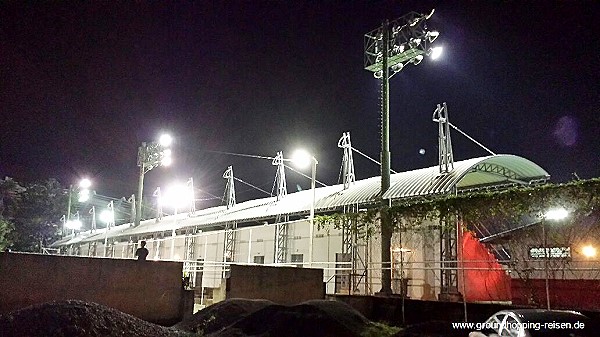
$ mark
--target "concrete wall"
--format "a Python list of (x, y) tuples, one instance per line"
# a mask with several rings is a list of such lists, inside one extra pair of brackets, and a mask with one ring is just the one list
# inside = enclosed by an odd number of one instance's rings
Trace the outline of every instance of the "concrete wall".
[[(548, 279), (548, 285), (550, 300), (552, 309), (570, 309), (600, 311), (600, 282), (597, 280), (572, 280), (570, 279), (564, 280)], [(531, 305), (546, 306), (546, 296), (545, 279), (530, 279), (526, 281), (522, 279), (512, 279), (512, 303), (523, 305)]]
[(0, 253), (0, 313), (5, 313), (34, 304), (56, 300), (77, 299), (99, 303), (133, 315), (148, 321), (163, 324), (175, 323), (182, 318), (185, 296), (191, 296), (182, 290), (182, 262), (168, 262), (109, 259), (14, 253)]
[(294, 304), (313, 299), (323, 299), (325, 295), (323, 280), (323, 269), (315, 269), (292, 267), (245, 266), (239, 265), (231, 265), (231, 276), (228, 281), (227, 288), (227, 298), (237, 298), (266, 299), (281, 304)]

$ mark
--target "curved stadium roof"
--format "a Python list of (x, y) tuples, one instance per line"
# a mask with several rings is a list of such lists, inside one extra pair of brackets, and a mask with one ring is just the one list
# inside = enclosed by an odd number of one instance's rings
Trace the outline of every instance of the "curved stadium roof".
[[(501, 186), (509, 184), (529, 184), (547, 180), (550, 176), (544, 169), (527, 159), (513, 155), (494, 155), (455, 162), (453, 171), (441, 175), (437, 166), (392, 174), (390, 187), (382, 198), (392, 200), (419, 196), (438, 195), (478, 188)], [(200, 228), (207, 228), (222, 224), (233, 222), (239, 223), (268, 220), (280, 215), (298, 215), (309, 214), (312, 202), (312, 190), (305, 190), (289, 194), (278, 201), (273, 197), (252, 200), (239, 203), (228, 209), (224, 205), (198, 211), (190, 217), (182, 213), (176, 216), (166, 216), (158, 223), (154, 219), (143, 221), (137, 228), (122, 224), (111, 231), (101, 230), (93, 234), (87, 232), (81, 233), (74, 238), (64, 238), (53, 245), (68, 245), (72, 243), (94, 241), (110, 237), (124, 237), (175, 230), (181, 228), (196, 226)], [(357, 181), (344, 191), (343, 185), (337, 185), (315, 188), (315, 210), (319, 212), (338, 210), (350, 206), (366, 206), (379, 202), (381, 187), (381, 178), (377, 176)]]

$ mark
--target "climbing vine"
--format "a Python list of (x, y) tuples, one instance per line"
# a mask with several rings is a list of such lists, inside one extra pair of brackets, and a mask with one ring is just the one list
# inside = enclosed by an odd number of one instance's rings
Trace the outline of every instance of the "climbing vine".
[[(450, 215), (459, 215), (465, 222), (480, 221), (494, 217), (500, 217), (508, 219), (517, 219), (524, 215), (540, 215), (547, 209), (560, 206), (566, 208), (575, 216), (599, 210), (600, 206), (600, 178), (576, 181), (564, 184), (548, 184), (526, 187), (518, 186), (500, 190), (466, 192), (455, 195), (444, 195), (396, 199), (388, 209), (394, 230), (402, 231), (428, 220), (444, 218)], [(383, 208), (381, 206), (371, 208), (364, 212), (337, 213), (315, 217), (317, 224), (321, 228), (328, 226), (338, 229), (351, 226), (350, 230), (359, 232), (360, 236), (371, 236), (377, 229), (376, 223)]]

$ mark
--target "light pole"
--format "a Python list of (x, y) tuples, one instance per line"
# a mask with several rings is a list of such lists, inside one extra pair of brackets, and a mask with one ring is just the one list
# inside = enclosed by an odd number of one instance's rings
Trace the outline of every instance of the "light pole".
[(171, 151), (169, 148), (172, 142), (172, 138), (168, 135), (162, 135), (159, 140), (159, 142), (153, 142), (149, 143), (143, 142), (138, 150), (137, 164), (139, 168), (139, 175), (138, 194), (136, 207), (135, 226), (139, 226), (141, 220), (142, 204), (143, 183), (145, 174), (154, 168), (160, 165), (167, 166), (171, 164)]
[[(438, 58), (442, 49), (435, 49), (430, 46), (439, 35), (438, 31), (429, 31), (426, 24), (428, 19), (433, 15), (433, 11), (427, 15), (414, 12), (409, 13), (391, 22), (385, 20), (380, 27), (364, 35), (365, 61), (364, 68), (373, 72), (375, 77), (381, 79), (381, 196), (390, 188), (390, 160), (389, 137), (389, 79), (396, 73), (400, 71), (409, 63), (417, 65), (422, 61), (425, 54)], [(382, 197), (381, 234), (382, 288), (380, 292), (384, 294), (391, 294), (391, 242), (392, 232), (391, 223), (387, 210), (387, 204)]]
[[(92, 184), (90, 180), (86, 178), (82, 178), (79, 183), (77, 191), (78, 195), (77, 201), (80, 203), (85, 202), (89, 200), (90, 192), (89, 188), (90, 188)], [(74, 188), (73, 185), (69, 185), (69, 190), (67, 208), (67, 213), (63, 222), (63, 236), (66, 230), (65, 225), (68, 224), (72, 226), (74, 224), (71, 220), (72, 201)], [(77, 217), (77, 221), (79, 221), (79, 217)]]
[(542, 217), (542, 228), (544, 255), (545, 282), (546, 300), (547, 310), (551, 310), (550, 298), (549, 285), (549, 265), (548, 267), (550, 249), (548, 248), (547, 239), (546, 224), (546, 220), (559, 221), (565, 219), (569, 214), (567, 210), (563, 208), (555, 208), (547, 211)]
[(114, 205), (113, 201), (110, 201), (107, 206), (108, 207), (106, 210), (102, 211), (100, 215), (101, 221), (105, 222), (106, 224), (106, 228), (104, 232), (104, 257), (108, 257), (107, 256), (109, 252), (108, 245), (108, 233), (111, 228), (115, 225), (115, 218)]
[(308, 262), (310, 268), (312, 266), (313, 256), (313, 248), (314, 226), (314, 219), (316, 196), (316, 171), (318, 162), (316, 158), (307, 152), (303, 150), (298, 150), (293, 154), (292, 160), (299, 168), (304, 168), (311, 164), (311, 185), (312, 197), (309, 220), (310, 221), (309, 234), (309, 245)]

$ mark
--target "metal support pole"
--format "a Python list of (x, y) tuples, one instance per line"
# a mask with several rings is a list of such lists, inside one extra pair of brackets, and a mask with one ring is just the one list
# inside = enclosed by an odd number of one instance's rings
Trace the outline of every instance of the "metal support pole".
[(171, 260), (175, 260), (174, 256), (175, 248), (176, 230), (174, 229), (172, 230), (171, 241), (170, 254), (170, 258)]
[[(251, 253), (252, 251), (252, 228), (249, 229), (248, 247), (248, 256), (247, 260), (248, 264), (252, 263), (253, 261)], [(276, 262), (277, 264), (277, 261)]]
[[(145, 164), (143, 158), (138, 158), (138, 164), (140, 168), (139, 175), (138, 193), (135, 216), (135, 227), (139, 226), (141, 221), (142, 207), (142, 202), (143, 184), (145, 172)], [(142, 143), (142, 147), (140, 147), (139, 151), (138, 156), (143, 155), (143, 148), (145, 147), (145, 143)]]
[(545, 280), (545, 290), (546, 294), (547, 310), (551, 310), (550, 298), (549, 289), (549, 274), (548, 257), (548, 253), (549, 249), (547, 247), (547, 237), (545, 220), (542, 220), (542, 232), (544, 243), (544, 258)]
[[(402, 308), (401, 307), (402, 316), (402, 324), (405, 325), (405, 299), (407, 295), (405, 290), (404, 283), (404, 252), (401, 246), (400, 251), (400, 275), (401, 293), (402, 299), (401, 297), (402, 304), (401, 302)], [(401, 244), (402, 244), (401, 238), (400, 240)]]
[(316, 170), (318, 162), (317, 162), (316, 158), (312, 157), (311, 184), (312, 195), (312, 199), (310, 213), (310, 217), (309, 240), (310, 238), (309, 245), (309, 267), (312, 267), (313, 257), (313, 248), (314, 226), (314, 215), (315, 211), (316, 193), (315, 182), (316, 184)]
[(70, 185), (69, 188), (68, 202), (67, 209), (67, 216), (66, 221), (69, 221), (71, 216), (72, 198), (73, 185)]
[(72, 197), (73, 185), (70, 185), (69, 188), (68, 198), (67, 211), (66, 217), (64, 223), (63, 221), (63, 226), (61, 234), (61, 237), (64, 237), (66, 235), (65, 230), (66, 232), (66, 228), (65, 224), (69, 221), (70, 221), (72, 202)]
[[(386, 19), (382, 25), (382, 56), (381, 111), (382, 115), (381, 124), (381, 196), (390, 188), (390, 162), (389, 139), (389, 67), (388, 62), (389, 50), (389, 24)], [(384, 294), (392, 294), (391, 283), (391, 246), (392, 230), (386, 203), (382, 198), (381, 231), (381, 237), (382, 287), (380, 292)]]

